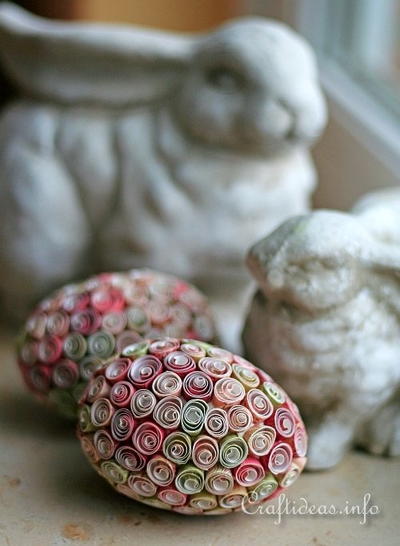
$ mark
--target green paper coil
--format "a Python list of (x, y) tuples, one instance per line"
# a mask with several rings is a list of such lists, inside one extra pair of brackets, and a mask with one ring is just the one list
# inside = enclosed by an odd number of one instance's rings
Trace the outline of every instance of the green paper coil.
[(238, 466), (247, 458), (248, 452), (248, 447), (246, 441), (241, 437), (234, 434), (226, 436), (221, 442), (220, 445), (220, 454), (219, 458), (221, 465), (227, 468), (234, 468)]
[(192, 465), (185, 465), (183, 469), (179, 471), (175, 479), (175, 485), (178, 491), (182, 493), (191, 495), (196, 493), (200, 493), (204, 486), (204, 471)]

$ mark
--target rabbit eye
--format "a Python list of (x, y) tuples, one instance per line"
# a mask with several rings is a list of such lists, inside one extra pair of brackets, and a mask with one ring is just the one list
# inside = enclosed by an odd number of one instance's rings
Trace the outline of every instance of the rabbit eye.
[(206, 76), (206, 80), (210, 85), (214, 87), (223, 89), (227, 91), (232, 91), (238, 88), (242, 83), (242, 77), (231, 69), (222, 66), (218, 66), (212, 68), (207, 71)]

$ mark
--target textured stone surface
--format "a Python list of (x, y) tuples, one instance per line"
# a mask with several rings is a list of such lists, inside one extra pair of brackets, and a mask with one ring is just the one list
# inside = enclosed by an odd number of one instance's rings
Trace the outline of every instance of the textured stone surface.
[(183, 276), (217, 299), (236, 303), (235, 312), (229, 315), (232, 328), (224, 320), (227, 333), (238, 326), (237, 311), (245, 302), (249, 278), (242, 261), (247, 246), (291, 215), (305, 212), (316, 180), (308, 149), (325, 125), (325, 108), (318, 84), (313, 53), (303, 39), (281, 24), (261, 18), (237, 20), (203, 35), (181, 35), (130, 27), (57, 23), (38, 19), (6, 4), (0, 11), (0, 59), (4, 69), (21, 89), (21, 98), (3, 111), (0, 118), (0, 236), (5, 243), (0, 250), (0, 293), (9, 312), (23, 314), (28, 304), (54, 287), (88, 273), (145, 266)]
[(360, 444), (374, 454), (400, 455), (400, 293), (398, 277), (400, 269), (399, 226), (400, 190), (388, 190), (363, 198), (350, 214), (323, 210), (290, 219), (249, 251), (248, 264), (259, 285), (250, 309), (243, 335), (248, 357), (259, 366), (268, 369), (299, 405), (302, 414), (309, 426), (310, 442), (308, 467), (312, 469), (326, 468), (335, 465), (352, 445)]

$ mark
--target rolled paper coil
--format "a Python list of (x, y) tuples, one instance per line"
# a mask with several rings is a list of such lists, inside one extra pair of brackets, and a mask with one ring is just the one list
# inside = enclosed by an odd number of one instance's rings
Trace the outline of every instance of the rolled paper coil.
[(79, 377), (79, 369), (76, 363), (71, 360), (67, 359), (62, 359), (53, 367), (52, 380), (53, 384), (58, 387), (62, 389), (69, 389), (73, 387), (78, 381)]
[(282, 442), (275, 445), (271, 451), (269, 455), (268, 468), (272, 474), (280, 474), (286, 472), (289, 468), (292, 462), (293, 454), (291, 446), (286, 443)]
[(295, 432), (296, 425), (295, 420), (291, 412), (287, 408), (281, 407), (275, 411), (274, 420), (275, 427), (278, 434), (283, 437), (288, 438), (293, 436)]
[(147, 459), (138, 451), (132, 447), (125, 445), (119, 447), (115, 452), (115, 459), (119, 465), (129, 471), (134, 472), (138, 472), (144, 469), (146, 466)]
[(249, 428), (249, 430), (244, 433), (244, 437), (248, 445), (250, 452), (254, 455), (259, 457), (267, 455), (272, 448), (274, 444), (276, 437), (276, 433), (275, 429), (269, 426), (265, 425), (260, 425)]
[(161, 397), (165, 397), (173, 395), (178, 397), (181, 392), (182, 388), (182, 381), (180, 377), (175, 373), (171, 371), (165, 371), (158, 376), (152, 383), (152, 389), (156, 396)]
[(118, 442), (121, 442), (130, 438), (133, 432), (135, 425), (135, 421), (131, 412), (129, 408), (118, 408), (112, 416), (110, 429), (112, 437)]
[(167, 429), (176, 429), (181, 421), (182, 408), (183, 404), (182, 400), (176, 396), (167, 396), (159, 400), (154, 409), (153, 414), (154, 419), (162, 428)]
[(93, 464), (99, 463), (100, 459), (100, 458), (95, 448), (93, 440), (93, 436), (79, 436), (80, 443), (83, 451), (88, 460)]
[(147, 474), (150, 479), (156, 484), (163, 487), (169, 486), (174, 480), (176, 473), (176, 465), (164, 457), (158, 455), (154, 455), (148, 462), (146, 469)]
[(180, 345), (179, 340), (175, 338), (163, 338), (165, 339), (156, 340), (151, 343), (149, 348), (149, 352), (154, 355), (158, 358), (165, 358), (169, 354), (174, 352), (178, 350)]
[(188, 328), (190, 326), (192, 318), (192, 314), (188, 308), (184, 304), (178, 303), (169, 307), (169, 315), (173, 323), (178, 326), (180, 330)]
[(102, 397), (104, 398), (97, 398), (93, 403), (91, 407), (91, 421), (95, 427), (102, 427), (107, 426), (110, 422), (115, 410), (108, 398)]
[(91, 419), (91, 410), (89, 406), (87, 405), (82, 405), (79, 410), (78, 415), (78, 419), (79, 427), (82, 432), (89, 432), (95, 430), (96, 428)]
[(103, 461), (100, 466), (102, 474), (107, 480), (113, 484), (121, 484), (125, 483), (128, 477), (128, 471), (119, 466), (118, 464), (112, 461)]
[(115, 489), (120, 493), (130, 498), (137, 501), (141, 501), (141, 496), (134, 491), (125, 483), (121, 484), (117, 484), (115, 485)]
[(127, 316), (125, 312), (120, 312), (112, 311), (103, 315), (102, 320), (102, 329), (110, 334), (117, 335), (124, 331), (127, 325)]
[(127, 381), (119, 381), (113, 385), (110, 391), (109, 397), (114, 406), (121, 407), (126, 407), (130, 405), (131, 399), (135, 391), (135, 389), (131, 383)]
[(28, 369), (28, 380), (34, 389), (35, 390), (41, 393), (47, 392), (49, 390), (51, 383), (51, 369), (47, 366), (37, 365)]
[(83, 335), (88, 336), (92, 334), (98, 330), (101, 324), (101, 316), (98, 312), (93, 309), (86, 309), (74, 313), (71, 317), (71, 321), (70, 323), (72, 331), (80, 333)]
[(206, 435), (198, 436), (193, 445), (192, 452), (192, 459), (194, 464), (198, 467), (204, 470), (208, 470), (217, 464), (219, 457), (219, 448), (218, 443), (215, 439), (210, 437)]
[(178, 471), (175, 480), (175, 486), (177, 490), (185, 494), (191, 495), (197, 493), (201, 492), (204, 486), (204, 471), (192, 465), (185, 465), (182, 469)]
[(56, 362), (61, 356), (63, 351), (63, 344), (62, 340), (58, 337), (53, 335), (48, 335), (40, 341), (38, 348), (38, 359), (44, 363), (49, 364)]
[(35, 339), (40, 340), (44, 335), (46, 330), (47, 316), (45, 313), (37, 313), (29, 318), (26, 324), (25, 328), (28, 334), (32, 336)]
[(286, 401), (286, 397), (284, 392), (279, 386), (274, 383), (268, 382), (264, 382), (262, 386), (263, 390), (270, 400), (272, 404), (276, 407), (282, 405)]
[(137, 475), (131, 474), (128, 479), (128, 484), (131, 489), (138, 495), (145, 497), (152, 497), (156, 495), (157, 491), (157, 487), (147, 476), (143, 475)]
[(145, 331), (149, 329), (151, 323), (147, 314), (143, 308), (139, 307), (131, 306), (133, 307), (128, 308), (126, 312), (126, 317), (127, 323), (129, 328), (141, 333), (147, 332)]
[(245, 440), (241, 437), (237, 435), (233, 434), (225, 437), (220, 443), (220, 452), (219, 459), (221, 465), (227, 468), (234, 468), (238, 466), (247, 458), (248, 452), (248, 446)]
[(202, 492), (194, 494), (190, 497), (189, 506), (196, 509), (200, 511), (204, 511), (211, 510), (217, 507), (218, 505), (217, 497), (203, 490)]
[(115, 340), (114, 335), (106, 331), (99, 330), (88, 337), (88, 349), (89, 353), (99, 357), (100, 358), (108, 358), (113, 354), (115, 346)]
[(107, 366), (105, 370), (105, 378), (112, 383), (124, 380), (126, 377), (131, 365), (131, 361), (127, 358), (116, 358), (110, 362)]
[(182, 352), (183, 352), (189, 356), (196, 362), (197, 362), (206, 355), (206, 350), (197, 344), (188, 342), (183, 344), (182, 344), (180, 348)]
[(187, 500), (187, 495), (175, 489), (176, 488), (166, 487), (158, 491), (158, 498), (168, 506), (181, 506), (185, 504)]
[(228, 377), (219, 379), (215, 384), (214, 391), (213, 403), (217, 406), (221, 407), (225, 407), (235, 405), (239, 403), (245, 396), (245, 390), (242, 384), (237, 380), (233, 378)]
[(109, 288), (100, 287), (92, 292), (91, 297), (91, 303), (94, 308), (101, 313), (104, 313), (114, 311), (120, 311), (124, 308), (125, 301), (124, 297), (121, 291), (115, 288)]
[(147, 352), (149, 345), (150, 344), (146, 341), (138, 341), (124, 347), (124, 348), (121, 352), (124, 357), (134, 358), (145, 355)]
[(139, 419), (151, 415), (156, 404), (157, 400), (154, 394), (150, 391), (146, 389), (138, 389), (131, 398), (130, 405), (131, 410), (134, 417)]
[(63, 345), (63, 351), (65, 356), (75, 361), (78, 361), (84, 357), (87, 351), (87, 342), (85, 338), (82, 334), (75, 332), (71, 332), (65, 339)]
[(94, 373), (104, 365), (104, 361), (100, 358), (94, 355), (87, 355), (79, 361), (79, 366), (80, 376), (83, 380), (88, 381), (94, 374)]
[(229, 493), (220, 497), (219, 498), (219, 507), (233, 510), (231, 509), (238, 509), (242, 507), (247, 500), (248, 496), (247, 489), (241, 485), (237, 486)]
[(273, 410), (273, 406), (269, 399), (261, 390), (257, 389), (250, 389), (246, 395), (245, 403), (252, 413), (254, 418), (258, 420), (265, 420), (272, 414)]
[(100, 459), (107, 460), (112, 458), (114, 454), (116, 447), (116, 443), (109, 433), (105, 430), (98, 430), (94, 433), (93, 440), (94, 446), (97, 454)]
[(229, 364), (233, 363), (233, 354), (229, 351), (219, 347), (211, 346), (207, 349), (207, 356), (216, 359), (223, 360)]
[(208, 375), (215, 380), (225, 377), (229, 377), (232, 373), (232, 368), (229, 362), (225, 360), (216, 358), (216, 357), (207, 356), (200, 359), (198, 363), (198, 366), (201, 371)]
[(227, 494), (233, 490), (234, 484), (234, 479), (231, 470), (218, 465), (217, 465), (206, 473), (205, 480), (205, 489), (210, 493), (216, 495), (222, 495)]
[(144, 422), (137, 427), (133, 434), (132, 439), (133, 446), (141, 453), (144, 455), (152, 455), (159, 451), (162, 445), (164, 433), (160, 427), (154, 423), (150, 422)]
[(111, 388), (106, 379), (103, 375), (99, 375), (93, 379), (89, 385), (88, 383), (88, 388), (86, 392), (86, 396), (88, 403), (92, 403), (100, 398), (105, 397), (109, 394)]
[(290, 466), (288, 470), (283, 475), (279, 477), (279, 482), (280, 486), (286, 488), (290, 486), (296, 481), (300, 474), (302, 470), (302, 468), (296, 464), (297, 463), (293, 461)]
[(220, 408), (212, 408), (214, 409), (209, 409), (205, 417), (205, 429), (210, 436), (217, 438), (222, 438), (226, 436), (228, 432), (229, 428), (227, 413), (226, 411)]
[(164, 367), (168, 370), (174, 372), (180, 376), (186, 375), (188, 373), (196, 370), (196, 364), (192, 357), (186, 353), (182, 351), (173, 351), (168, 354), (164, 360)]
[(127, 347), (137, 343), (141, 340), (141, 335), (135, 331), (129, 330), (125, 330), (120, 333), (116, 335), (115, 344), (115, 352), (120, 353)]
[(159, 326), (163, 326), (170, 318), (170, 309), (168, 305), (163, 303), (159, 302), (150, 301), (148, 305), (148, 312), (150, 319), (152, 323)]
[(251, 427), (253, 423), (253, 419), (252, 414), (249, 409), (244, 406), (240, 405), (234, 405), (229, 408), (227, 412), (227, 417), (229, 429), (234, 432), (245, 432)]
[(203, 428), (206, 415), (208, 408), (208, 404), (204, 400), (198, 399), (190, 400), (185, 404), (182, 411), (181, 422), (182, 429), (191, 436), (195, 436), (199, 434)]
[(305, 457), (307, 450), (307, 436), (303, 425), (297, 423), (296, 428), (294, 434), (294, 446), (298, 457)]
[(51, 335), (59, 336), (63, 336), (68, 333), (70, 323), (70, 319), (68, 314), (65, 311), (61, 310), (60, 311), (56, 311), (49, 314), (47, 318), (46, 326), (47, 332)]
[(274, 494), (278, 487), (278, 483), (275, 477), (269, 474), (258, 484), (253, 488), (249, 488), (248, 493), (248, 500), (250, 504), (256, 504), (263, 501), (269, 497)]
[(262, 480), (265, 476), (265, 470), (259, 460), (253, 457), (249, 457), (238, 467), (236, 468), (234, 473), (236, 482), (240, 485), (246, 487), (253, 487)]
[(163, 452), (166, 458), (175, 463), (180, 465), (185, 464), (189, 461), (191, 455), (192, 443), (191, 439), (189, 435), (183, 432), (173, 432), (167, 436), (164, 440), (163, 445)]
[(252, 370), (247, 367), (234, 363), (232, 366), (232, 373), (234, 378), (240, 381), (246, 390), (252, 389), (258, 387), (260, 383), (260, 380), (256, 372)]
[(19, 348), (18, 352), (19, 356), (19, 360), (26, 366), (32, 366), (37, 361), (38, 357), (38, 347), (39, 345), (37, 341), (31, 340), (25, 340)]
[(162, 371), (162, 363), (155, 355), (144, 355), (134, 360), (129, 369), (128, 376), (134, 385), (139, 388), (148, 388), (152, 382)]
[(210, 400), (212, 396), (213, 390), (213, 385), (212, 381), (209, 376), (204, 373), (200, 371), (195, 371), (186, 375), (183, 381), (183, 388), (182, 386), (183, 395), (187, 398), (196, 398), (206, 400)]

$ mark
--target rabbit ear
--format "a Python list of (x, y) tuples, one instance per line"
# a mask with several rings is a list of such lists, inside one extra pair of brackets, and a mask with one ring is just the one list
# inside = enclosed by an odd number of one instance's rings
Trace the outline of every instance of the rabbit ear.
[(0, 4), (0, 60), (7, 74), (23, 91), (35, 96), (66, 103), (84, 102), (117, 105), (146, 102), (159, 99), (172, 91), (179, 82), (189, 63), (199, 38), (127, 26), (55, 22), (34, 16), (12, 4)]

